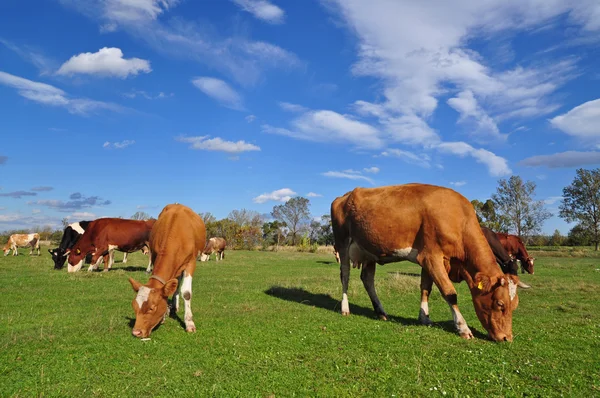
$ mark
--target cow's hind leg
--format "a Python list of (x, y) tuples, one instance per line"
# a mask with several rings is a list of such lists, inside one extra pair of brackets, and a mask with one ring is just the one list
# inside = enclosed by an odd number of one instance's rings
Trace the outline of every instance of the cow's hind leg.
[(183, 297), (184, 301), (185, 309), (184, 319), (186, 327), (186, 332), (196, 332), (196, 327), (193, 321), (193, 315), (191, 309), (192, 287), (192, 275), (186, 270), (183, 277), (183, 284), (181, 289), (181, 293)]
[(109, 269), (111, 269), (114, 262), (114, 250), (109, 250), (108, 255), (108, 261), (106, 261), (105, 259), (103, 272), (108, 272)]
[(424, 254), (420, 262), (423, 268), (427, 270), (433, 281), (438, 287), (442, 295), (450, 307), (456, 329), (460, 336), (465, 339), (470, 339), (474, 337), (459, 309), (457, 303), (457, 294), (454, 286), (448, 276), (448, 269), (446, 269), (446, 262), (449, 268), (450, 264), (445, 261), (443, 255), (438, 255)]
[(420, 284), (421, 292), (421, 303), (418, 320), (422, 324), (428, 326), (432, 324), (429, 315), (428, 299), (433, 285), (433, 280), (427, 271), (422, 267), (421, 274), (421, 280)]
[(383, 320), (387, 320), (387, 315), (384, 310), (379, 300), (376, 292), (374, 280), (375, 276), (376, 268), (376, 262), (370, 262), (365, 264), (364, 263), (360, 276), (364, 286), (370, 298), (375, 311), (379, 318)]
[(342, 315), (350, 315), (349, 303), (347, 295), (348, 287), (349, 283), (350, 269), (350, 264), (349, 251), (347, 247), (345, 247), (340, 250), (340, 278), (342, 285), (342, 296), (341, 311)]

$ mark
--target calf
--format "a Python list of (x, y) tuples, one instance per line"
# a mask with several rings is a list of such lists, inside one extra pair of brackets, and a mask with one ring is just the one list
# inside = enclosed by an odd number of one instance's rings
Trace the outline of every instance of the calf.
[(223, 260), (224, 258), (224, 253), (226, 246), (226, 240), (221, 237), (214, 237), (209, 239), (205, 247), (202, 252), (200, 259), (202, 261), (209, 261), (211, 254), (216, 253), (216, 261)]
[(192, 279), (196, 264), (197, 254), (205, 247), (206, 239), (205, 226), (200, 216), (188, 207), (178, 204), (170, 204), (163, 209), (152, 230), (150, 241), (150, 249), (154, 270), (148, 282), (144, 285), (129, 277), (129, 281), (133, 289), (137, 294), (132, 304), (136, 317), (135, 324), (132, 331), (132, 335), (139, 338), (146, 338), (159, 323), (165, 320), (169, 309), (167, 301), (169, 296), (173, 294), (174, 311), (179, 310), (179, 296), (183, 295), (185, 307), (185, 314), (184, 318), (187, 332), (196, 332), (191, 309), (192, 285)]
[[(88, 269), (90, 271), (97, 269), (100, 262), (104, 259), (104, 271), (108, 271), (112, 267), (114, 260), (114, 250), (126, 252), (132, 252), (140, 250), (145, 246), (149, 246), (150, 232), (155, 221), (154, 219), (146, 221), (130, 220), (115, 218), (101, 218), (90, 223), (86, 231), (68, 253), (68, 272), (76, 272), (80, 270), (83, 263), (83, 259), (88, 253), (92, 254), (92, 263)], [(148, 273), (151, 269), (152, 260), (150, 258), (147, 270)]]
[[(91, 221), (82, 221), (70, 224), (64, 229), (62, 238), (58, 248), (48, 250), (51, 255), (54, 262), (54, 269), (58, 270), (62, 269), (67, 258), (66, 252), (74, 246), (75, 244), (84, 233)], [(91, 254), (85, 258), (88, 263), (91, 261)]]
[(29, 246), (31, 247), (29, 255), (33, 254), (34, 249), (37, 250), (37, 255), (40, 256), (40, 247), (39, 245), (40, 237), (38, 233), (31, 234), (14, 234), (10, 236), (8, 241), (3, 249), (5, 257), (10, 253), (10, 250), (13, 250), (13, 256), (18, 256), (18, 247), (25, 247)]

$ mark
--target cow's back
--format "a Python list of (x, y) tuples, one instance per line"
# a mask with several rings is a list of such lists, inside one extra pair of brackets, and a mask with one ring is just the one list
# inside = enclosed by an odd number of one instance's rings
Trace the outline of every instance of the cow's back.
[(186, 206), (179, 204), (170, 204), (163, 209), (153, 226), (150, 238), (150, 247), (154, 262), (157, 269), (161, 260), (175, 261), (179, 266), (195, 260), (200, 250), (204, 248), (206, 241), (206, 234), (204, 222), (199, 215)]
[(405, 248), (414, 248), (420, 251), (424, 248), (433, 250), (436, 245), (449, 256), (460, 258), (464, 258), (465, 242), (471, 240), (469, 229), (475, 228), (479, 234), (476, 240), (485, 240), (479, 228), (474, 209), (467, 199), (451, 189), (423, 184), (407, 184), (403, 185), (364, 189), (357, 188), (349, 194), (343, 206), (345, 228), (359, 245), (373, 254), (377, 253), (388, 255)]

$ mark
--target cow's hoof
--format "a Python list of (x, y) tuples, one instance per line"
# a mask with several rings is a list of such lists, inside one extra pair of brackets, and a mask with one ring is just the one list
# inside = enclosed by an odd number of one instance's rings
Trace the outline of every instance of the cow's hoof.
[(190, 325), (192, 326), (187, 326), (186, 328), (186, 332), (190, 333), (194, 333), (196, 332), (196, 328), (195, 325)]
[(387, 321), (388, 319), (387, 315), (385, 314), (381, 314), (378, 316), (380, 320)]
[(460, 337), (467, 340), (471, 339), (475, 338), (474, 337), (471, 331), (469, 330), (466, 331), (461, 333), (459, 333)]
[(419, 319), (418, 319), (421, 324), (425, 326), (431, 326), (433, 323), (428, 316), (425, 316), (421, 317), (420, 315)]
[(350, 312), (348, 311), (342, 311), (342, 315), (345, 316), (349, 316), (350, 314)]

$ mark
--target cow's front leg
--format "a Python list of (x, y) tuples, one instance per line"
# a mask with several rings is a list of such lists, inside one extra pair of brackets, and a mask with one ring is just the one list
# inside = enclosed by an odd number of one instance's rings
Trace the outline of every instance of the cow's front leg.
[(383, 320), (387, 320), (387, 315), (384, 310), (379, 300), (376, 292), (374, 280), (375, 276), (376, 268), (376, 262), (370, 262), (365, 264), (364, 263), (361, 273), (361, 279), (366, 290), (370, 298), (375, 311), (379, 318)]
[[(146, 273), (151, 273), (153, 267), (152, 266), (152, 257), (150, 249), (148, 247), (147, 253), (149, 260), (148, 267), (147, 265)], [(181, 282), (181, 280), (179, 284), (180, 286)]]
[(108, 258), (106, 261), (106, 255), (105, 258), (104, 267), (103, 272), (108, 272), (109, 269), (111, 269), (114, 262), (114, 248), (113, 250), (109, 250), (108, 254)]
[(427, 271), (439, 289), (442, 295), (450, 307), (456, 329), (460, 336), (465, 339), (472, 339), (473, 335), (459, 309), (457, 303), (457, 294), (454, 286), (448, 276), (443, 255), (424, 254), (420, 262)]
[(429, 326), (433, 323), (430, 319), (429, 314), (428, 299), (433, 285), (433, 281), (431, 277), (427, 271), (423, 267), (421, 270), (421, 280), (420, 284), (421, 292), (421, 303), (418, 320), (419, 320), (421, 324)]
[(342, 285), (342, 296), (341, 311), (342, 315), (350, 315), (349, 303), (347, 294), (349, 282), (350, 266), (350, 262), (349, 253), (348, 249), (345, 247), (340, 250), (340, 278)]
[(184, 300), (185, 310), (184, 319), (186, 327), (186, 332), (196, 332), (196, 327), (193, 321), (193, 316), (191, 308), (192, 288), (192, 275), (187, 273), (187, 271), (184, 271), (183, 284), (181, 291)]
[(180, 299), (183, 281), (183, 273), (179, 276), (178, 281), (178, 287), (173, 295), (171, 305), (171, 314), (174, 315), (179, 311)]

